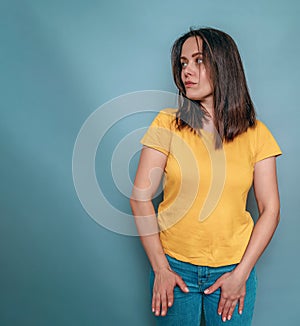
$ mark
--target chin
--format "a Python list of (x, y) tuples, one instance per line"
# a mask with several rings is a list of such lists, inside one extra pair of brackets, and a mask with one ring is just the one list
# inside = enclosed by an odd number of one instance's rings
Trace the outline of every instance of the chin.
[(186, 94), (186, 97), (191, 100), (195, 101), (199, 101), (200, 100), (199, 96), (191, 94)]
[(186, 94), (185, 94), (188, 99), (193, 100), (199, 100), (200, 96), (199, 98), (199, 93), (194, 90), (190, 89), (187, 89), (186, 92)]

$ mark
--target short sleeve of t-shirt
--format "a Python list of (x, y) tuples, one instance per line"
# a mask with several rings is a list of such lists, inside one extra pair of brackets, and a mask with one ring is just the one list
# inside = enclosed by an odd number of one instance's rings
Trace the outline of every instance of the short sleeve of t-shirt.
[(273, 156), (277, 156), (282, 154), (282, 152), (280, 148), (275, 139), (265, 124), (258, 120), (257, 122), (255, 140), (255, 145), (254, 162), (257, 162), (269, 157)]
[(176, 109), (166, 109), (159, 112), (152, 122), (147, 131), (141, 140), (142, 144), (148, 147), (150, 147), (162, 152), (166, 155), (168, 155), (170, 151), (170, 145), (172, 137), (172, 126), (174, 122)]

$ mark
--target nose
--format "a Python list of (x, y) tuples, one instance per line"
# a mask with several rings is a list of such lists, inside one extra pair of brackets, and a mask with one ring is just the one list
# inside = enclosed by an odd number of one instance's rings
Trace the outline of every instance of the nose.
[(193, 67), (192, 63), (188, 63), (184, 69), (183, 70), (185, 76), (193, 75), (195, 72), (195, 67)]

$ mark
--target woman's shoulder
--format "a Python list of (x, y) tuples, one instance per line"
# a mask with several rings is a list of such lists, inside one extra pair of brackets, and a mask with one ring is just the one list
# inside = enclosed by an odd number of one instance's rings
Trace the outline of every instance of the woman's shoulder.
[(258, 119), (256, 119), (255, 124), (251, 127), (249, 127), (247, 131), (250, 135), (251, 134), (258, 136), (264, 134), (269, 134), (271, 133), (269, 129), (265, 123)]
[(255, 124), (255, 128), (261, 129), (262, 128), (267, 128), (266, 124), (260, 120), (258, 119), (256, 119)]
[(165, 108), (161, 110), (160, 110), (158, 114), (159, 115), (163, 116), (167, 119), (168, 118), (172, 118), (176, 117), (176, 112), (177, 114), (178, 109), (174, 108)]
[(177, 109), (171, 108), (165, 108), (161, 110), (160, 110), (154, 119), (154, 124), (158, 124), (158, 125), (167, 127), (168, 125), (169, 127), (174, 123), (175, 123)]
[(256, 162), (268, 157), (273, 156), (277, 156), (282, 154), (282, 152), (276, 140), (271, 132), (265, 123), (259, 120), (256, 120), (256, 122), (252, 132), (250, 132), (251, 138), (250, 136), (250, 141), (253, 146), (255, 154), (255, 160)]
[(252, 126), (248, 127), (246, 131), (237, 136), (237, 140), (248, 143), (249, 142), (255, 145), (256, 144), (260, 143), (272, 137), (272, 135), (265, 123), (258, 119), (256, 119), (254, 124)]

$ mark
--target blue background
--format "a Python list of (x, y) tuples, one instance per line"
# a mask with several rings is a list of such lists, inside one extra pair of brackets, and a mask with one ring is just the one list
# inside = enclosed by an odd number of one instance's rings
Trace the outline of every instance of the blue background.
[[(151, 89), (174, 91), (169, 56), (172, 42), (191, 26), (211, 26), (222, 29), (232, 35), (239, 47), (244, 64), (251, 93), (260, 119), (267, 123), (285, 153), (278, 161), (278, 173), (282, 205), (281, 222), (274, 238), (258, 264), (258, 295), (253, 326), (299, 325), (298, 296), (300, 292), (299, 275), (299, 153), (298, 128), (300, 119), (299, 102), (299, 27), (300, 1), (244, 0), (191, 1), (154, 1), (38, 0), (0, 0), (1, 136), (0, 305), (0, 326), (32, 325), (153, 325), (149, 302), (148, 277), (149, 265), (138, 238), (117, 234), (100, 226), (85, 212), (76, 194), (72, 177), (72, 152), (78, 132), (89, 115), (105, 102), (128, 92)], [(129, 205), (125, 200), (123, 210), (129, 212)], [(136, 159), (130, 166), (133, 171), (136, 166)], [(119, 194), (112, 192), (112, 196), (114, 201)]]

